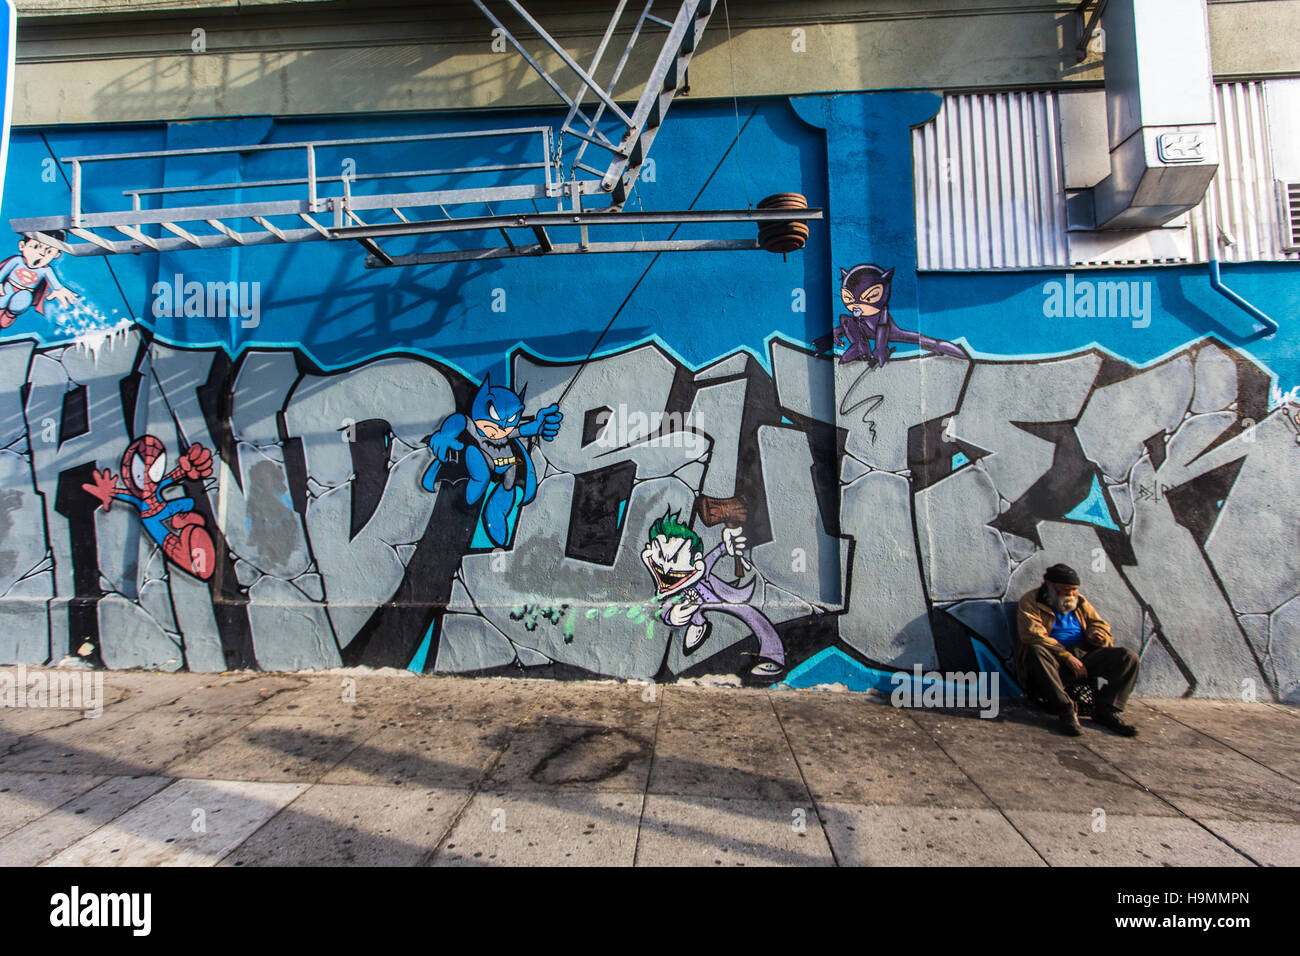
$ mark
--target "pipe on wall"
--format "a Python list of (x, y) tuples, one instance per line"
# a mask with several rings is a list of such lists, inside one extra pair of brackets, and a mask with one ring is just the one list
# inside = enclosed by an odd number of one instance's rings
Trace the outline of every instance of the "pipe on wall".
[(1213, 258), (1208, 261), (1210, 284), (1213, 289), (1250, 315), (1257, 321), (1266, 326), (1268, 335), (1275, 334), (1279, 329), (1279, 324), (1265, 313), (1240, 295), (1226, 286), (1222, 281), (1219, 261)]

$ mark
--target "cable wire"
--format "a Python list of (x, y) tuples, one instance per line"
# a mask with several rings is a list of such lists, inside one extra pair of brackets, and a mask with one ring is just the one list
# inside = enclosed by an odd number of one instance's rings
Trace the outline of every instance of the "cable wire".
[[(662, 254), (663, 250), (656, 252), (613, 314), (611, 318), (593, 344), (580, 366), (555, 403), (557, 406), (561, 404), (588, 364), (602, 341), (649, 272)], [(757, 106), (755, 106), (715, 166), (689, 205), (688, 210), (693, 209), (739, 140), (742, 133), (757, 112)], [(681, 227), (682, 223), (677, 223), (668, 237), (669, 242)]]

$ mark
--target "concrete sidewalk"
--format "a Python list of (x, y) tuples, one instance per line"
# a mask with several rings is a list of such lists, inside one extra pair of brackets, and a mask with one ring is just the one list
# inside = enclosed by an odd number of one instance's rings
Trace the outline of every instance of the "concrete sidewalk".
[(103, 716), (49, 708), (0, 708), (0, 865), (594, 864), (619, 865), (1298, 865), (1300, 857), (1300, 710), (1275, 704), (1152, 700), (1129, 705), (1142, 737), (1121, 739), (1086, 721), (1082, 739), (1064, 738), (1036, 710), (1007, 708), (993, 721), (951, 712), (893, 709), (883, 698), (843, 693), (489, 679), (426, 678), (374, 672), (212, 675), (105, 672)]

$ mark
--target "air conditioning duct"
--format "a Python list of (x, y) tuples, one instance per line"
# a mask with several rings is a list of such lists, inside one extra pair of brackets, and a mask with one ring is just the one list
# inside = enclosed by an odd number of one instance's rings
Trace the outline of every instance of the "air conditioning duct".
[(1102, 16), (1106, 44), (1104, 63), (1111, 174), (1093, 189), (1094, 222), (1097, 229), (1147, 229), (1159, 227), (1200, 203), (1219, 166), (1206, 0), (1110, 0)]

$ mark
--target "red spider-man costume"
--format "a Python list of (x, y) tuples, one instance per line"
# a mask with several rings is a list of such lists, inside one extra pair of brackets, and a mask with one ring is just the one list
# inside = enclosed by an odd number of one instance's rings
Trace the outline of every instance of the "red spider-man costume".
[(94, 483), (82, 484), (83, 489), (98, 498), (107, 512), (114, 497), (129, 502), (138, 509), (145, 529), (171, 562), (193, 575), (206, 580), (211, 576), (215, 567), (215, 548), (202, 516), (193, 512), (194, 502), (190, 497), (163, 498), (162, 490), (184, 479), (199, 479), (212, 475), (212, 455), (203, 445), (193, 444), (181, 455), (174, 470), (166, 472), (166, 449), (156, 436), (146, 435), (131, 442), (121, 459), (122, 488), (110, 470), (94, 471)]

